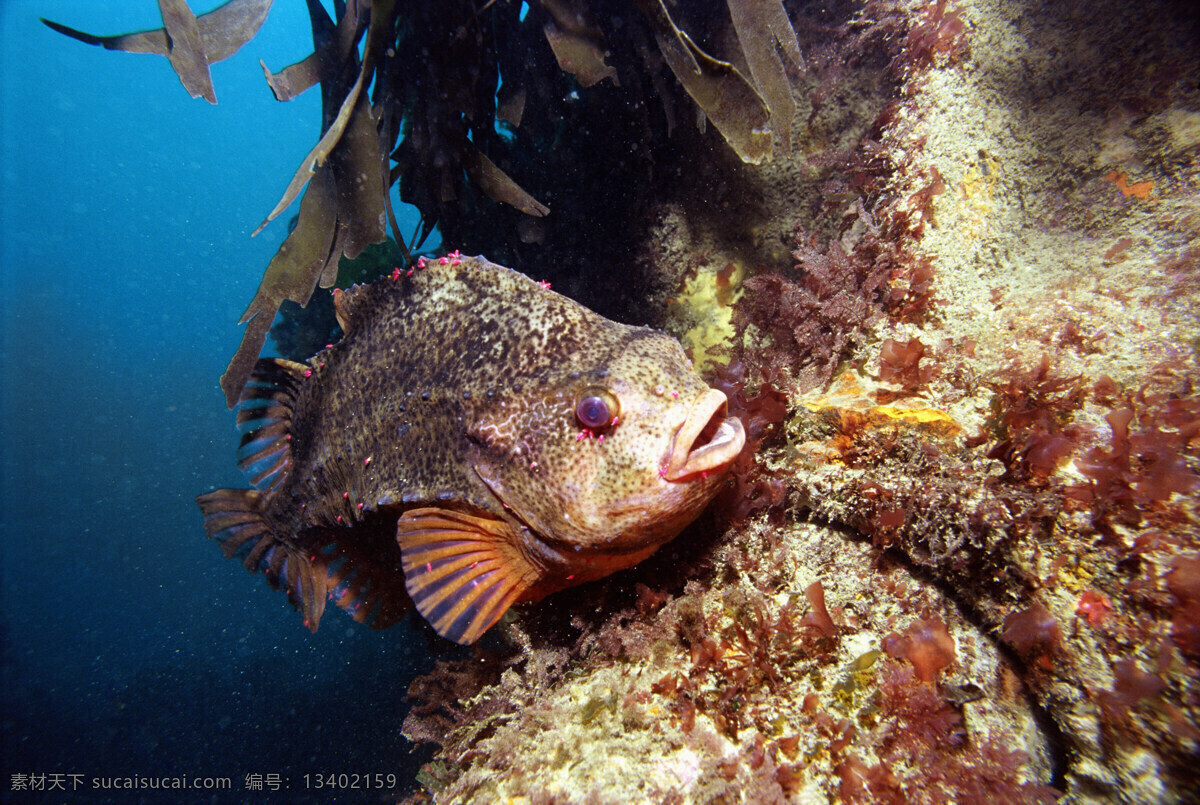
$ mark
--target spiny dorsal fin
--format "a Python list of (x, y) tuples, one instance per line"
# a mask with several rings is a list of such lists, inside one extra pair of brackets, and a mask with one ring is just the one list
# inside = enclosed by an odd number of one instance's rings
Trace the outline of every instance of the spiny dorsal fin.
[(268, 493), (279, 487), (286, 478), (292, 462), (289, 436), (295, 394), (310, 368), (306, 365), (282, 359), (260, 359), (239, 399), (237, 414), (237, 423), (243, 434), (239, 448), (239, 465), (255, 488)]
[(334, 288), (333, 293), (333, 300), (337, 322), (343, 333), (349, 334), (352, 330), (360, 309), (364, 304), (370, 285), (356, 284), (345, 290)]
[(429, 507), (409, 510), (397, 522), (397, 539), (402, 551), (406, 588), (417, 609), (440, 635), (461, 644), (472, 644), (505, 613), (538, 579), (539, 571), (524, 556), (517, 546), (518, 535), (509, 524), (493, 517), (477, 516), (447, 509)]
[(339, 288), (334, 288), (332, 294), (336, 320), (343, 333), (350, 333), (350, 319), (349, 310), (347, 306), (347, 300), (346, 291)]

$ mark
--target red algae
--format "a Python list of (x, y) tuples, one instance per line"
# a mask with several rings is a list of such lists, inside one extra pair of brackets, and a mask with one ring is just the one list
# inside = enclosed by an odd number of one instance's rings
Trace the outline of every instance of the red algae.
[(1090, 626), (1095, 627), (1102, 625), (1112, 612), (1113, 608), (1110, 599), (1097, 591), (1093, 590), (1086, 590), (1080, 596), (1076, 605), (1076, 613), (1086, 618)]
[(883, 649), (890, 657), (907, 659), (913, 666), (917, 679), (927, 683), (935, 683), (939, 672), (954, 665), (956, 658), (955, 642), (949, 633), (945, 623), (938, 619), (914, 621), (902, 635), (891, 633), (883, 639)]
[(1057, 621), (1044, 605), (1038, 602), (1028, 608), (1011, 614), (1005, 618), (1001, 639), (1016, 650), (1026, 661), (1038, 663), (1044, 667), (1048, 667), (1052, 656), (1060, 651), (1062, 644), (1062, 633)]
[(1143, 700), (1157, 696), (1165, 689), (1166, 683), (1156, 674), (1142, 671), (1132, 659), (1117, 660), (1113, 665), (1114, 685), (1112, 691), (1104, 691), (1099, 694), (1100, 706), (1114, 719), (1121, 719), (1133, 707)]
[(814, 626), (826, 637), (834, 637), (837, 633), (837, 628), (826, 607), (824, 591), (821, 581), (817, 581), (806, 588), (805, 593), (812, 610), (801, 620), (801, 625)]
[(904, 343), (890, 338), (883, 341), (880, 348), (880, 377), (881, 381), (898, 383), (907, 391), (915, 391), (930, 380), (935, 370), (929, 366), (922, 368), (920, 362), (926, 353), (925, 347), (918, 338), (913, 337)]
[(1182, 652), (1194, 660), (1200, 660), (1200, 556), (1181, 556), (1174, 557), (1170, 571), (1165, 575), (1168, 588), (1177, 601), (1171, 628), (1171, 639)]

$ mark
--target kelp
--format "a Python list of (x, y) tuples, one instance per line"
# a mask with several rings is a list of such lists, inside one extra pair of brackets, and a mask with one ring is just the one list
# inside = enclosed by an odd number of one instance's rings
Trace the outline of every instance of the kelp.
[(549, 214), (550, 210), (526, 192), (492, 162), (487, 156), (472, 147), (467, 151), (464, 166), (467, 173), (478, 187), (494, 200), (509, 204), (527, 215), (534, 217), (543, 217)]
[(203, 97), (211, 103), (217, 103), (197, 18), (187, 5), (179, 0), (159, 0), (160, 11), (169, 44), (167, 58), (191, 97)]
[(749, 80), (731, 63), (709, 55), (671, 19), (663, 0), (636, 0), (651, 25), (663, 57), (681, 84), (743, 161), (757, 164), (770, 157), (773, 146), (772, 132), (778, 137), (783, 153), (791, 153), (791, 128), (796, 108), (784, 59), (796, 72), (805, 69), (798, 40), (780, 0), (725, 0), (743, 55), (753, 80)]
[(215, 105), (216, 97), (208, 66), (231, 56), (256, 35), (265, 20), (273, 0), (232, 0), (197, 18), (183, 0), (159, 0), (160, 13), (164, 22), (164, 28), (111, 36), (100, 36), (89, 34), (43, 18), (42, 22), (53, 30), (83, 42), (113, 50), (166, 56), (191, 97), (203, 97)]
[(587, 89), (605, 78), (615, 78), (616, 73), (614, 68), (606, 64), (603, 33), (593, 24), (588, 15), (585, 4), (579, 0), (540, 0), (541, 5), (551, 17), (543, 26), (543, 31), (561, 69), (576, 76), (581, 86)]
[[(544, 217), (550, 210), (503, 170), (499, 157), (506, 157), (512, 150), (497, 133), (498, 107), (497, 86), (500, 82), (500, 61), (508, 56), (499, 43), (523, 41), (517, 4), (486, 4), (477, 11), (472, 3), (453, 0), (440, 4), (414, 4), (398, 19), (395, 55), (384, 62), (383, 75), (377, 80), (374, 101), (380, 112), (381, 131), (403, 133), (391, 155), (393, 161), (392, 178), (399, 181), (401, 200), (417, 207), (423, 217), (418, 242), (440, 222), (454, 216), (456, 211), (478, 205), (477, 193), (534, 217)], [(505, 69), (502, 91), (512, 98), (522, 97), (523, 69)], [(519, 103), (509, 106), (515, 120), (519, 120)]]
[(710, 56), (673, 22), (662, 0), (636, 0), (654, 31), (655, 39), (666, 62), (681, 84), (743, 161), (756, 165), (771, 155), (772, 137), (769, 127), (770, 110), (752, 84), (730, 63)]
[[(301, 61), (288, 66), (278, 73), (272, 73), (263, 61), (259, 61), (270, 89), (278, 102), (287, 101), (299, 95), (329, 76), (332, 70), (336, 69), (358, 38), (357, 14), (352, 19), (344, 13), (338, 18), (346, 23), (335, 25), (318, 0), (306, 0), (311, 23), (314, 51)], [(346, 11), (357, 11), (357, 4)]]
[[(324, 53), (324, 63), (317, 73), (322, 77), (324, 134), (302, 162), (279, 202), (253, 234), (257, 233), (294, 201), (308, 184), (296, 226), (272, 260), (255, 295), (239, 323), (249, 324), (239, 347), (220, 381), (230, 407), (236, 402), (265, 340), (280, 304), (286, 299), (306, 306), (317, 284), (329, 288), (336, 280), (340, 257), (355, 258), (368, 246), (386, 238), (384, 205), (388, 190), (381, 171), (384, 162), (373, 113), (362, 89), (374, 69), (374, 57), (391, 12), (391, 2), (376, 2), (361, 64), (357, 64), (357, 43), (362, 34), (365, 9), (352, 2), (346, 6), (335, 28), (318, 0), (308, 0), (314, 35), (314, 55)], [(345, 87), (349, 69), (336, 69), (336, 65), (357, 67), (352, 85)]]
[(752, 77), (770, 111), (771, 127), (779, 139), (781, 150), (786, 154), (791, 152), (791, 127), (796, 108), (783, 58), (796, 70), (803, 70), (804, 64), (798, 41), (782, 4), (779, 0), (727, 0), (733, 24)]
[[(406, 262), (436, 227), (450, 241), (466, 245), (464, 222), (501, 221), (524, 239), (532, 237), (529, 222), (551, 212), (537, 196), (556, 193), (561, 176), (578, 174), (593, 154), (581, 149), (606, 131), (568, 131), (580, 90), (594, 87), (593, 103), (620, 103), (625, 129), (613, 127), (608, 158), (628, 162), (631, 151), (621, 138), (651, 145), (670, 137), (679, 104), (694, 102), (744, 162), (757, 163), (770, 157), (775, 135), (785, 151), (791, 144), (792, 101), (789, 72), (804, 68), (797, 39), (779, 0), (704, 0), (695, 6), (671, 6), (677, 15), (728, 6), (729, 18), (701, 11), (681, 28), (661, 0), (536, 0), (523, 15), (521, 2), (334, 0), (332, 17), (319, 0), (306, 0), (312, 24), (313, 53), (276, 73), (260, 62), (274, 97), (283, 102), (319, 85), (322, 96), (322, 132), (255, 234), (300, 198), (296, 224), (273, 258), (240, 322), (247, 325), (240, 345), (220, 382), (230, 406), (236, 401), (283, 301), (306, 305), (318, 285), (327, 287), (336, 282), (339, 262), (392, 235)], [(234, 0), (196, 17), (182, 0), (158, 0), (164, 28), (115, 36), (96, 36), (44, 20), (49, 27), (78, 40), (110, 49), (167, 55), (188, 92), (216, 102), (207, 65), (233, 54), (258, 32), (272, 0)], [(415, 205), (421, 215), (418, 230), (406, 239), (398, 230), (390, 192), (396, 184), (402, 201)], [(731, 60), (708, 53), (698, 42), (736, 42), (742, 53)], [(722, 34), (732, 19), (737, 39)], [(671, 89), (668, 68), (684, 92)], [(503, 205), (525, 216), (519, 224)], [(644, 149), (637, 158), (654, 163)], [(734, 62), (748, 66), (748, 78)]]

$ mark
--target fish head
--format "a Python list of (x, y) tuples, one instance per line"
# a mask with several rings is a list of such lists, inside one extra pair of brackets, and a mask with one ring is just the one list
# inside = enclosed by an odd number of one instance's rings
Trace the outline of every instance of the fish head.
[(503, 505), (541, 540), (566, 555), (605, 556), (618, 565), (620, 556), (634, 557), (624, 564), (633, 564), (670, 539), (695, 518), (716, 493), (726, 473), (746, 443), (742, 422), (728, 415), (725, 394), (710, 387), (698, 376), (676, 339), (647, 328), (634, 328), (605, 321), (606, 329), (573, 352), (481, 418), (474, 431), (478, 445), (474, 469)]

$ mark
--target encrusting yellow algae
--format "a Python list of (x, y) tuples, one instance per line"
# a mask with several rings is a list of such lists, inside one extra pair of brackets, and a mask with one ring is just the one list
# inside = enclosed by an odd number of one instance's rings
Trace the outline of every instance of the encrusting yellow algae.
[(703, 373), (727, 362), (730, 348), (735, 335), (732, 319), (734, 306), (742, 297), (741, 283), (746, 275), (745, 267), (735, 262), (727, 265), (722, 269), (701, 268), (685, 281), (684, 287), (673, 299), (674, 314), (688, 326), (681, 339), (697, 370)]

